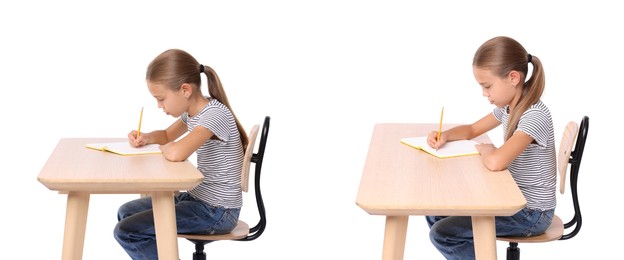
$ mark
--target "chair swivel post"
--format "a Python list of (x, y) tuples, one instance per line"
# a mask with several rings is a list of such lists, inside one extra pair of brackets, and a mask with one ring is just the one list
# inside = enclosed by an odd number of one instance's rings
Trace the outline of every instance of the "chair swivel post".
[(509, 246), (507, 249), (507, 255), (506, 253), (507, 258), (505, 259), (510, 260), (519, 260), (520, 258), (520, 248), (518, 247), (518, 243), (511, 242), (510, 244), (509, 242)]
[(197, 242), (199, 243), (195, 243), (195, 251), (193, 254), (193, 260), (206, 260), (206, 253), (202, 250), (204, 250), (204, 245), (205, 244)]

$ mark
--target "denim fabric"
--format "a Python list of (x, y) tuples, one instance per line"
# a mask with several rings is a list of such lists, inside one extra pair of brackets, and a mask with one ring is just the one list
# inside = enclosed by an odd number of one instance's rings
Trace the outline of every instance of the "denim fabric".
[[(115, 238), (133, 260), (141, 259), (150, 260), (158, 259), (151, 197), (145, 197), (125, 203), (118, 210), (118, 222), (114, 230), (114, 234)], [(193, 198), (190, 194), (184, 192), (174, 198), (175, 204), (177, 231), (179, 233), (192, 233), (217, 234), (228, 233), (236, 226), (240, 212), (240, 208), (232, 209), (227, 209), (220, 207), (214, 207)]]
[[(474, 242), (473, 237), (471, 217), (463, 216), (453, 216), (449, 217), (439, 216), (426, 216), (426, 220), (430, 228), (430, 239), (435, 247), (439, 250), (446, 259), (475, 259)], [(525, 208), (514, 215), (509, 217), (495, 217), (496, 232), (496, 236), (530, 236), (542, 234), (550, 225), (554, 214), (554, 210), (541, 211)]]

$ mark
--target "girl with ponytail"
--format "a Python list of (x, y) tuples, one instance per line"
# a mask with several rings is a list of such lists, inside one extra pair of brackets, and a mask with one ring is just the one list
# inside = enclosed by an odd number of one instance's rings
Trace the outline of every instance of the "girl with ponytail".
[[(428, 136), (428, 144), (436, 149), (449, 141), (464, 139), (472, 139), (502, 125), (504, 130), (504, 143), (499, 147), (489, 144), (479, 144), (477, 147), (485, 167), (493, 171), (508, 169), (527, 201), (526, 207), (511, 217), (495, 217), (496, 236), (530, 236), (542, 234), (551, 223), (556, 203), (556, 161), (553, 123), (548, 107), (540, 100), (545, 86), (545, 78), (542, 64), (539, 58), (528, 53), (522, 45), (512, 38), (501, 36), (488, 40), (477, 49), (473, 59), (473, 72), (476, 80), (481, 87), (483, 95), (492, 104), (496, 106), (492, 112), (472, 124), (459, 126), (442, 132), (439, 139), (436, 131), (432, 131)], [(426, 216), (430, 229), (430, 238), (434, 246), (448, 259), (475, 259), (471, 218), (462, 216)], [(531, 75), (527, 80), (529, 65), (532, 65)]]
[[(147, 89), (156, 100), (158, 105), (165, 113), (178, 119), (166, 129), (142, 133), (132, 131), (127, 135), (130, 143), (134, 148), (149, 144), (159, 144), (164, 157), (171, 161), (183, 161), (193, 154), (197, 153), (197, 166), (204, 176), (204, 181), (192, 189), (175, 196), (176, 225), (179, 233), (219, 234), (228, 233), (236, 226), (242, 204), (241, 182), (242, 160), (248, 140), (244, 130), (234, 113), (217, 74), (211, 67), (200, 64), (193, 56), (182, 50), (170, 49), (157, 56), (148, 66), (146, 76)], [(153, 213), (150, 196), (125, 203), (118, 210), (118, 222), (114, 230), (115, 238), (132, 259), (157, 259), (157, 253)], [(201, 89), (201, 78), (203, 74), (207, 79), (208, 96), (203, 96)]]

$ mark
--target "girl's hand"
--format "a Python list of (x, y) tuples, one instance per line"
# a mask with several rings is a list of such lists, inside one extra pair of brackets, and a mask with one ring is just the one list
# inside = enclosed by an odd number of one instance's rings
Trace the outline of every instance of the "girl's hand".
[(478, 151), (482, 156), (490, 154), (490, 153), (496, 149), (496, 148), (493, 144), (489, 143), (480, 143), (475, 146)]
[(177, 162), (187, 160), (185, 159), (187, 158), (180, 156), (179, 147), (176, 147), (176, 142), (169, 142), (159, 147), (163, 154), (164, 158), (170, 161)]
[(147, 143), (144, 138), (145, 133), (141, 133), (141, 135), (137, 137), (137, 133), (139, 133), (135, 130), (133, 130), (128, 134), (128, 138), (130, 146), (137, 148), (143, 146), (147, 144)]
[(432, 131), (428, 134), (427, 139), (427, 143), (428, 143), (430, 147), (437, 149), (438, 149), (443, 146), (446, 142), (446, 135), (443, 133), (440, 134), (440, 138), (438, 141), (438, 131)]

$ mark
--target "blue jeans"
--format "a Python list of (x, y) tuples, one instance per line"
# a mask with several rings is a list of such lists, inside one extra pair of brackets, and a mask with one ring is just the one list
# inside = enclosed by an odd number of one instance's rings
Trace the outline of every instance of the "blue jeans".
[[(439, 216), (425, 216), (430, 228), (430, 239), (435, 247), (439, 250), (446, 259), (475, 259), (474, 242), (473, 237), (471, 217), (467, 216), (453, 216), (449, 217)], [(506, 217), (495, 217), (496, 236), (529, 236), (540, 235), (550, 226), (554, 213), (554, 209), (545, 211), (536, 210), (525, 208), (512, 216)]]
[[(151, 197), (145, 197), (122, 204), (118, 211), (118, 222), (114, 230), (114, 234), (115, 238), (133, 260), (141, 259), (150, 260), (158, 259)], [(190, 194), (184, 192), (174, 198), (176, 215), (177, 233), (221, 234), (230, 232), (236, 226), (241, 208), (231, 209), (226, 209), (222, 207), (214, 207), (193, 198)]]

